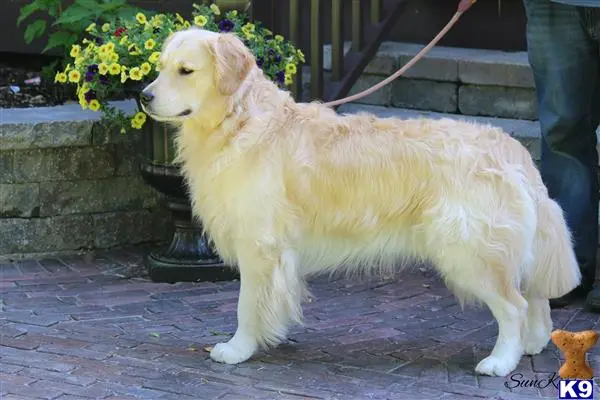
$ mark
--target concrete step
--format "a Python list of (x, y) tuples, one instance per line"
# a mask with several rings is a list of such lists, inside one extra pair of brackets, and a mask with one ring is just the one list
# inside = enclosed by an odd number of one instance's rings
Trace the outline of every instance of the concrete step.
[(350, 114), (360, 112), (367, 112), (372, 113), (380, 117), (394, 117), (406, 119), (411, 118), (448, 118), (464, 120), (493, 125), (503, 129), (513, 137), (521, 142), (530, 152), (535, 161), (539, 161), (540, 155), (540, 129), (538, 121), (533, 121), (518, 119), (491, 117), (472, 116), (448, 113), (443, 113), (399, 108), (369, 105), (365, 104), (349, 103), (339, 107), (338, 112), (344, 114)]
[[(435, 48), (396, 81), (360, 101), (363, 104), (367, 104), (465, 115), (533, 120), (537, 119), (537, 106), (532, 71), (529, 65), (526, 52), (505, 52), (493, 50), (440, 47)], [(353, 88), (351, 94), (361, 91), (386, 78), (410, 60), (424, 46), (409, 43), (383, 42), (377, 54)], [(324, 64), (327, 75), (331, 65), (331, 46), (324, 46)], [(346, 49), (350, 48), (347, 42)]]

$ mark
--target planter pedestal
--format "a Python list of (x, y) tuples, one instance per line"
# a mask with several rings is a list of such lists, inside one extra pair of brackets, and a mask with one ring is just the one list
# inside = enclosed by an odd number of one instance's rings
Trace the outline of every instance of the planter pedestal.
[(145, 263), (151, 279), (155, 282), (169, 282), (167, 283), (198, 281), (220, 281), (238, 279), (239, 275), (236, 270), (225, 265), (210, 244), (203, 232), (202, 225), (193, 219), (186, 188), (178, 166), (144, 162), (141, 167), (142, 176), (147, 183), (167, 197), (167, 207), (171, 212), (174, 225), (174, 230), (171, 242), (166, 247), (153, 251), (145, 257)]

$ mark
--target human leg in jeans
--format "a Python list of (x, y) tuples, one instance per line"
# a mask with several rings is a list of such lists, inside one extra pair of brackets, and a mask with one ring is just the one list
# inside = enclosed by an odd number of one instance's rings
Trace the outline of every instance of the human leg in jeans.
[[(538, 113), (542, 134), (541, 163), (541, 174), (550, 194), (564, 210), (567, 222), (573, 234), (575, 250), (584, 278), (581, 286), (563, 298), (552, 300), (553, 306), (564, 306), (577, 297), (584, 297), (590, 290), (594, 281), (596, 265), (596, 253), (598, 246), (598, 190), (597, 173), (598, 163), (596, 130), (597, 116), (592, 116), (592, 105), (599, 83), (599, 47), (598, 38), (594, 36), (588, 16), (597, 14), (597, 8), (579, 8), (546, 0), (524, 0), (527, 16), (527, 34), (529, 61), (533, 69), (538, 103)], [(594, 292), (590, 302), (600, 306), (600, 289)]]

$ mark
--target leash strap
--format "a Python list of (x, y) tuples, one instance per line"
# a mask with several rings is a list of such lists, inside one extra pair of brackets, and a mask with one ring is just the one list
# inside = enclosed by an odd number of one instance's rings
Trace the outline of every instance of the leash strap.
[(477, 0), (461, 0), (458, 6), (457, 10), (453, 16), (443, 29), (436, 35), (428, 45), (421, 50), (408, 62), (401, 68), (392, 75), (375, 85), (359, 93), (340, 99), (325, 103), (322, 103), (326, 106), (332, 107), (336, 106), (357, 100), (369, 95), (395, 80), (403, 74), (417, 62), (435, 46), (447, 33), (456, 23), (460, 18)]

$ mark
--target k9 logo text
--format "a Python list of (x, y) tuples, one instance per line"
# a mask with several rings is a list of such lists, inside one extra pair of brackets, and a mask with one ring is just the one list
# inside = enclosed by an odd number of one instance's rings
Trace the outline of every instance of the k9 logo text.
[(559, 380), (559, 388), (558, 399), (580, 400), (585, 399), (593, 399), (594, 384), (593, 380), (571, 380), (568, 379), (564, 380)]

